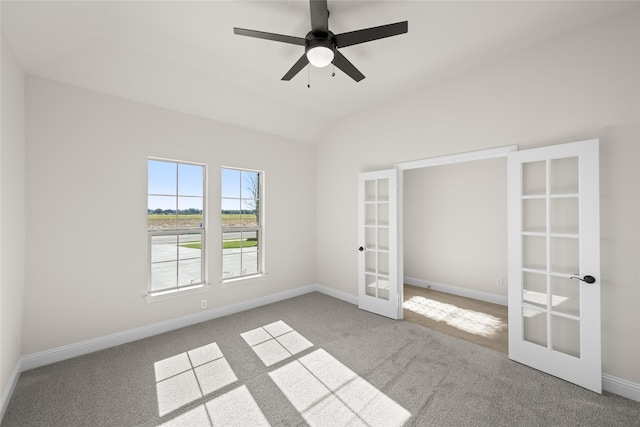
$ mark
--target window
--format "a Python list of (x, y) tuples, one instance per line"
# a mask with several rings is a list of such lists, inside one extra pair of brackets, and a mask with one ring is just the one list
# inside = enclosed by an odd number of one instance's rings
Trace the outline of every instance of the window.
[(262, 237), (263, 232), (262, 227), (263, 210), (262, 189), (263, 173), (256, 171), (222, 168), (221, 214), (222, 234), (222, 279), (224, 280), (255, 276), (263, 273), (263, 267), (262, 254), (263, 250)]
[(150, 270), (149, 293), (156, 294), (192, 288), (204, 283), (205, 218), (204, 207), (205, 169), (204, 165), (156, 159), (148, 159), (148, 239), (150, 259)]

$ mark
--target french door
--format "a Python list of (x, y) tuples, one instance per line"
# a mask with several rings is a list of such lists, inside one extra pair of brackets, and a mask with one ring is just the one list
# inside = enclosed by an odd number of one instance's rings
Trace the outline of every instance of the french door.
[(509, 358), (599, 393), (602, 389), (601, 356), (600, 287), (599, 182), (599, 140), (585, 141), (514, 152), (508, 155), (508, 264)]
[(394, 319), (402, 319), (403, 275), (400, 240), (401, 236), (398, 218), (398, 208), (401, 197), (398, 183), (402, 173), (396, 169), (359, 173), (358, 188), (358, 240), (359, 244), (358, 273), (358, 302), (359, 308)]

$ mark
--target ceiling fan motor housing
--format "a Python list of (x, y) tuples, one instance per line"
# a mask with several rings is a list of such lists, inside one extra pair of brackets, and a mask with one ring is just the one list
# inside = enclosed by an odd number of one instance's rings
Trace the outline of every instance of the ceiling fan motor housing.
[(318, 47), (325, 47), (335, 52), (335, 38), (333, 33), (329, 31), (328, 33), (318, 32), (310, 32), (305, 36), (306, 41), (305, 46), (305, 53), (308, 53), (312, 49)]

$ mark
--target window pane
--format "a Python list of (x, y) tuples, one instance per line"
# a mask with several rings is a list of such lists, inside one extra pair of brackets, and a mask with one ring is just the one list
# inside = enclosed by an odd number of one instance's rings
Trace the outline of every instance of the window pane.
[[(164, 291), (204, 282), (203, 271), (204, 233), (204, 209), (205, 199), (204, 190), (205, 166), (170, 161), (148, 160), (148, 224), (150, 248), (150, 292)], [(196, 233), (180, 233), (180, 229), (198, 229)], [(169, 235), (157, 235), (157, 231), (176, 233)]]
[(178, 286), (184, 286), (195, 285), (203, 282), (201, 275), (202, 268), (201, 267), (201, 258), (193, 258), (195, 259), (181, 260), (178, 265)]
[(178, 255), (177, 240), (177, 235), (156, 235), (151, 237), (151, 262), (154, 263), (176, 260)]
[(177, 261), (165, 262), (153, 264), (151, 266), (151, 291), (159, 291), (171, 289), (177, 287)]
[(258, 248), (258, 231), (251, 231), (247, 232), (242, 232), (242, 240), (241, 244), (243, 252), (257, 252)]
[(176, 206), (176, 198), (173, 196), (148, 196), (148, 230), (173, 229), (177, 227)]
[(201, 258), (202, 254), (202, 239), (203, 235), (199, 233), (194, 233), (192, 234), (181, 234), (179, 237), (179, 252), (178, 250), (180, 260), (186, 260), (190, 259)]
[(252, 199), (242, 199), (242, 221), (241, 219), (242, 226), (258, 226), (257, 213), (259, 208), (258, 204), (258, 200)]
[(178, 224), (179, 228), (202, 228), (203, 224), (203, 209), (202, 204), (204, 200), (200, 197), (178, 197)]
[(259, 191), (260, 187), (259, 174), (258, 172), (242, 171), (242, 178), (243, 186), (242, 193), (241, 197), (247, 199), (259, 199)]
[(178, 253), (177, 236), (173, 235), (163, 236), (151, 236), (151, 291), (157, 291), (166, 290), (171, 288), (175, 288), (177, 284), (177, 259)]
[(221, 223), (223, 230), (222, 248), (223, 252), (223, 279), (251, 275), (260, 273), (263, 268), (260, 255), (259, 242), (260, 230), (255, 228), (260, 227), (261, 209), (261, 202), (260, 197), (262, 176), (260, 172), (229, 169), (222, 169)]
[(221, 219), (223, 227), (228, 227), (239, 226), (241, 223), (241, 213), (240, 215), (241, 208), (240, 199), (222, 199), (222, 204)]
[(203, 166), (184, 164), (178, 164), (178, 194), (182, 196), (203, 196), (203, 176), (204, 170)]
[(239, 232), (227, 232), (223, 233), (223, 250), (228, 250), (232, 249), (236, 252), (240, 252), (242, 236), (242, 232), (238, 231)]
[(240, 192), (241, 188), (241, 173), (239, 170), (227, 169), (222, 169), (222, 198), (240, 198), (241, 196)]
[(223, 250), (223, 264), (222, 268), (223, 272), (223, 278), (228, 278), (237, 277), (241, 275), (241, 253), (238, 251), (233, 251)]
[(152, 194), (175, 195), (177, 190), (176, 184), (177, 164), (170, 162), (152, 160), (148, 160), (148, 193)]
[(258, 273), (258, 259), (257, 252), (244, 252), (243, 250), (242, 257), (242, 275), (249, 275)]

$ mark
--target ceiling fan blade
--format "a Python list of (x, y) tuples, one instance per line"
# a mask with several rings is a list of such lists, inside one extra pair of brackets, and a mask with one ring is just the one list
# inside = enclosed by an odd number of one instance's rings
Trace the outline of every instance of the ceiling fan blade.
[(240, 28), (234, 27), (234, 32), (236, 35), (240, 35), (257, 38), (280, 42), (304, 46), (307, 39), (298, 37), (271, 33), (259, 31)]
[(404, 21), (396, 23), (349, 32), (339, 34), (335, 35), (336, 47), (340, 48), (367, 42), (388, 37), (406, 33), (408, 32), (408, 21)]
[(305, 53), (302, 56), (292, 67), (282, 78), (281, 80), (289, 81), (306, 66), (309, 62), (307, 57)]
[(328, 33), (328, 19), (329, 13), (328, 11), (327, 0), (310, 0), (310, 6), (311, 22), (312, 32), (317, 32)]
[(336, 67), (337, 67), (354, 80), (358, 82), (366, 77), (349, 61), (340, 52), (336, 50), (333, 62)]

